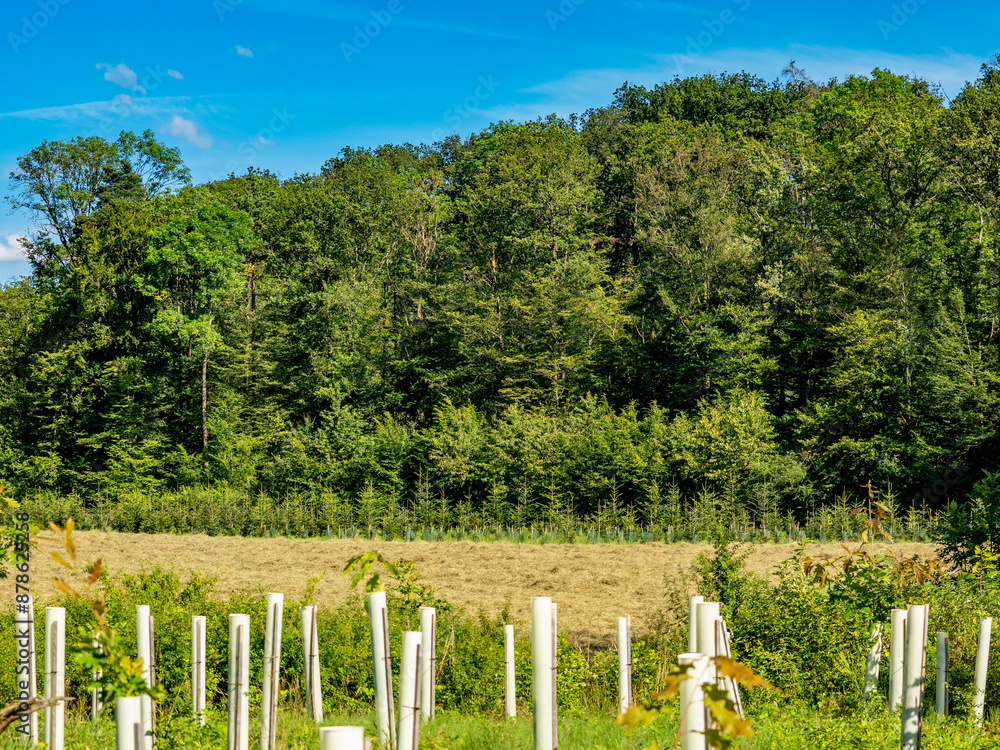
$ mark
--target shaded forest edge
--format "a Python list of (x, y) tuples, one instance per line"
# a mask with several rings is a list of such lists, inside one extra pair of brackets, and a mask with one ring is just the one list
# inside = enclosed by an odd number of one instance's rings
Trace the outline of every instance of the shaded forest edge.
[(798, 523), (866, 501), (868, 482), (901, 518), (911, 509), (925, 517), (954, 499), (951, 518), (1000, 505), (997, 477), (1000, 280), (1000, 56), (950, 102), (926, 81), (882, 71), (816, 84), (796, 68), (774, 83), (746, 73), (676, 79), (651, 88), (624, 84), (610, 105), (569, 118), (497, 123), (464, 139), (343, 150), (314, 173), (283, 179), (261, 169), (194, 187), (179, 154), (147, 133), (44, 142), (19, 159), (11, 178), (13, 207), (31, 216), (39, 232), (27, 242), (32, 274), (0, 288), (0, 478), (21, 498), (104, 504), (124, 498), (199, 497), (198, 505), (334, 503), (355, 527), (394, 509), (456, 526), (460, 514), (484, 525), (552, 523), (568, 518), (601, 526), (667, 528), (674, 512), (730, 527)]

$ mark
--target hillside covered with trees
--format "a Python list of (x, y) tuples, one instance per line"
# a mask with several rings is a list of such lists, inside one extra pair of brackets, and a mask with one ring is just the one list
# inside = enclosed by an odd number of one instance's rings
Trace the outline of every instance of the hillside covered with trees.
[(317, 172), (283, 179), (261, 169), (194, 187), (179, 155), (148, 133), (43, 143), (20, 159), (11, 179), (14, 206), (32, 217), (40, 233), (29, 244), (32, 276), (0, 287), (0, 478), (21, 493), (154, 494), (195, 486), (277, 499), (323, 493), (362, 509), (388, 503), (433, 513), (461, 507), (502, 523), (610, 512), (640, 523), (661, 524), (668, 505), (709, 491), (732, 510), (804, 514), (844, 493), (858, 498), (868, 480), (901, 503), (935, 507), (966, 494), (1000, 456), (1000, 262), (1000, 57), (950, 102), (926, 82), (881, 71), (819, 85), (793, 68), (783, 81), (768, 82), (748, 74), (678, 78), (649, 89), (625, 83), (610, 104), (566, 121), (500, 122), (466, 138), (340, 151)]

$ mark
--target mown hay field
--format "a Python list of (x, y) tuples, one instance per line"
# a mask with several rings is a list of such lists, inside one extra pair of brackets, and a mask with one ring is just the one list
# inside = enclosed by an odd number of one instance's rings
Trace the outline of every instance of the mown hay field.
[[(236, 538), (199, 535), (158, 535), (79, 531), (74, 533), (80, 562), (102, 558), (109, 573), (135, 573), (157, 567), (175, 572), (183, 579), (195, 572), (215, 578), (217, 595), (224, 598), (236, 591), (282, 592), (292, 600), (303, 598), (309, 578), (318, 578), (314, 597), (319, 606), (335, 606), (351, 596), (348, 578), (340, 575), (347, 559), (375, 547), (388, 559), (413, 559), (422, 581), (440, 597), (470, 612), (497, 613), (507, 604), (514, 620), (527, 633), (531, 596), (551, 596), (559, 606), (560, 631), (579, 643), (609, 644), (615, 633), (615, 617), (631, 613), (636, 636), (652, 628), (667, 601), (668, 587), (694, 594), (694, 564), (699, 554), (712, 554), (712, 546), (701, 544), (523, 544), (499, 542), (395, 542), (347, 539)], [(39, 535), (40, 548), (32, 560), (32, 588), (40, 605), (56, 594), (50, 580), (62, 570), (47, 553), (62, 547), (52, 531)], [(780, 562), (794, 555), (796, 544), (759, 544), (752, 546), (745, 568), (763, 576), (775, 576)], [(936, 544), (900, 543), (891, 545), (893, 552), (901, 556), (938, 554)], [(842, 554), (844, 550), (838, 543), (808, 544), (808, 554)]]

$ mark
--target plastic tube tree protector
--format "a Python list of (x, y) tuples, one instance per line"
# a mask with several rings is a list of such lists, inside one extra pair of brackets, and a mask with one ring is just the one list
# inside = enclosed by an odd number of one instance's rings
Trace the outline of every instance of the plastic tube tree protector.
[[(725, 619), (720, 616), (716, 621), (716, 655), (732, 658), (731, 640)], [(719, 678), (727, 693), (728, 698), (733, 704), (737, 713), (744, 718), (744, 713), (738, 684), (735, 678)]]
[(865, 676), (862, 701), (865, 705), (870, 697), (876, 693), (878, 684), (882, 646), (882, 623), (877, 623), (874, 628), (871, 635), (872, 644), (867, 655)]
[(328, 726), (319, 728), (321, 750), (364, 750), (365, 746), (364, 727), (360, 726)]
[(555, 750), (552, 729), (553, 724), (552, 701), (553, 690), (552, 647), (553, 640), (551, 598), (547, 597), (533, 597), (531, 601), (532, 645), (532, 694), (534, 733), (534, 750)]
[[(101, 692), (99, 686), (91, 689), (91, 720), (96, 721), (102, 709)], [(97, 669), (92, 671), (92, 680), (95, 682), (100, 681), (103, 675), (103, 670)], [(91, 640), (92, 649), (96, 650), (100, 650), (101, 648), (96, 637)]]
[(262, 681), (262, 693), (260, 739), (260, 750), (274, 750), (276, 738), (277, 709), (280, 675), (280, 667), (283, 607), (283, 593), (269, 593), (267, 599), (267, 609), (265, 621), (264, 658)]
[(552, 658), (551, 665), (552, 673), (551, 684), (552, 688), (551, 695), (552, 739), (553, 748), (558, 748), (558, 713), (557, 702), (558, 644), (557, 607), (556, 603), (551, 603), (551, 612)]
[(901, 750), (919, 750), (922, 727), (923, 701), (923, 692), (925, 676), (928, 614), (928, 605), (910, 605), (907, 610), (907, 618), (903, 675), (903, 694), (901, 724)]
[(890, 711), (897, 711), (901, 707), (903, 688), (903, 668), (905, 645), (905, 633), (907, 609), (892, 609), (890, 615), (890, 646), (889, 669), (888, 706)]
[(631, 649), (631, 637), (630, 616), (617, 618), (617, 638), (619, 677), (619, 713), (623, 713), (632, 703), (632, 697), (631, 662), (632, 658)]
[(249, 652), (250, 618), (245, 614), (229, 614), (228, 704), (227, 750), (248, 750), (249, 726)]
[[(717, 656), (716, 631), (716, 621), (720, 616), (720, 606), (718, 602), (701, 602), (696, 605), (697, 612), (696, 616), (697, 632), (697, 647), (696, 652), (711, 658)], [(709, 682), (715, 684), (717, 680), (716, 669), (713, 663), (709, 663), (707, 677)]]
[[(152, 660), (152, 654), (150, 616), (149, 605), (136, 605), (137, 646), (138, 656), (142, 661), (142, 676), (148, 686), (152, 686), (151, 668)], [(152, 716), (153, 712), (152, 699), (147, 695), (141, 696), (142, 725), (146, 733), (144, 737), (144, 750), (152, 750), (153, 742), (152, 730), (153, 724)]]
[(974, 679), (974, 689), (972, 709), (975, 722), (979, 726), (983, 723), (984, 706), (992, 627), (992, 618), (985, 617), (980, 620), (979, 634)]
[(507, 624), (504, 628), (505, 680), (505, 710), (507, 718), (516, 718), (515, 659), (514, 648), (514, 632), (513, 625)]
[[(49, 699), (64, 697), (65, 691), (65, 609), (60, 607), (47, 607), (45, 611), (44, 698)], [(48, 750), (64, 750), (64, 740), (65, 705), (62, 700), (45, 709), (45, 740)]]
[(948, 699), (949, 655), (949, 647), (948, 634), (944, 632), (937, 632), (936, 637), (936, 688), (935, 692), (936, 700), (936, 714), (940, 720), (949, 714)]
[(390, 748), (395, 746), (394, 712), (391, 705), (391, 670), (386, 631), (387, 613), (385, 592), (373, 592), (368, 594), (368, 601), (372, 654), (376, 717), (376, 739), (385, 747)]
[(322, 689), (320, 671), (316, 606), (307, 606), (300, 609), (300, 618), (303, 652), (303, 683), (305, 691), (305, 700), (309, 709), (310, 717), (317, 722), (323, 722)]
[(432, 607), (419, 607), (420, 631), (422, 636), (421, 651), (420, 700), (421, 714), (424, 719), (431, 719), (435, 716), (436, 668), (436, 610)]
[(692, 653), (697, 652), (697, 605), (704, 602), (703, 596), (697, 595), (689, 597), (689, 618), (688, 651)]
[(207, 645), (206, 624), (207, 620), (205, 616), (192, 616), (192, 652), (191, 656), (192, 666), (191, 688), (192, 694), (192, 712), (194, 721), (200, 726), (204, 726), (205, 722), (204, 712), (206, 704), (206, 655)]
[(709, 656), (698, 653), (685, 653), (678, 656), (678, 665), (691, 667), (688, 672), (689, 678), (680, 683), (680, 750), (705, 750), (706, 744), (704, 733), (706, 729), (706, 719), (704, 697), (702, 686), (710, 682), (709, 674), (710, 666)]
[(130, 697), (116, 697), (115, 702), (116, 742), (116, 750), (143, 750), (145, 731), (141, 718), (141, 699), (138, 695)]
[(420, 682), (422, 641), (423, 635), (418, 631), (404, 631), (402, 639), (402, 647), (399, 682), (397, 741), (397, 750), (417, 750), (419, 741), (421, 688)]

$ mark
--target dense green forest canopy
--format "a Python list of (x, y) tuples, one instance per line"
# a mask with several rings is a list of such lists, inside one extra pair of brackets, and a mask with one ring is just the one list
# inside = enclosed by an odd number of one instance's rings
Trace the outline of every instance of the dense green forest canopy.
[(44, 142), (17, 161), (10, 203), (33, 217), (39, 232), (28, 245), (32, 276), (0, 287), (0, 478), (22, 492), (150, 493), (197, 485), (285, 497), (295, 493), (377, 494), (405, 504), (468, 503), (505, 520), (514, 506), (542, 515), (556, 508), (586, 516), (608, 498), (650, 523), (665, 492), (690, 497), (706, 488), (745, 507), (805, 512), (869, 481), (924, 506), (963, 496), (999, 456), (1000, 332), (1000, 62), (994, 61), (951, 102), (926, 82), (884, 71), (819, 85), (798, 74), (772, 83), (748, 74), (676, 78), (650, 89), (625, 83), (608, 106), (571, 118), (497, 123), (465, 139), (342, 150), (317, 172), (283, 180), (261, 169), (194, 187), (178, 153), (147, 134)]

